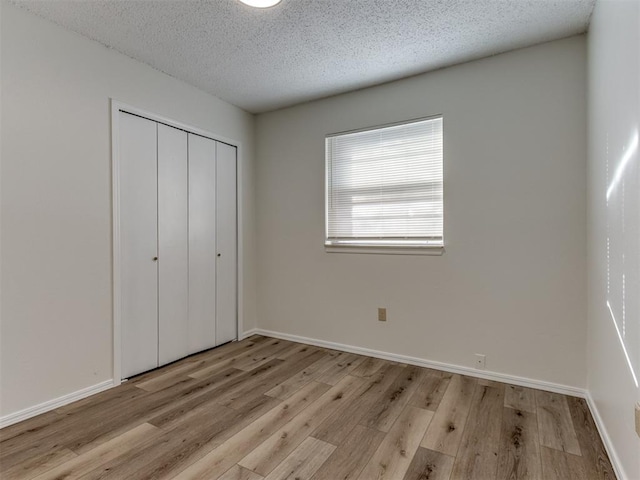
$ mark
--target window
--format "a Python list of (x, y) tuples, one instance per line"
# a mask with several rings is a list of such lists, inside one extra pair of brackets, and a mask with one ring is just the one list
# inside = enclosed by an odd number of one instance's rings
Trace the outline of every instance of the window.
[(396, 250), (398, 254), (443, 247), (443, 134), (442, 117), (437, 117), (388, 126), (326, 136), (326, 233), (325, 244), (328, 250), (359, 247), (364, 249), (389, 251)]

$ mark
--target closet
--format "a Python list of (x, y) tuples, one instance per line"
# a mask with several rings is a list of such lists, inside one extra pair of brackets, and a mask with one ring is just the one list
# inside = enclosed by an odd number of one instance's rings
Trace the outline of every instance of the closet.
[(237, 258), (236, 147), (126, 112), (119, 111), (119, 168), (118, 174), (119, 195), (120, 307), (121, 323), (122, 379), (132, 376), (237, 338)]

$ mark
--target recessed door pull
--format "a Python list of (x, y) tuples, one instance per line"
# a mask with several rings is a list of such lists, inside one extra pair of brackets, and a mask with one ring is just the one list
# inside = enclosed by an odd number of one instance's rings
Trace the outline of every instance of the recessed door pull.
[(158, 259), (157, 255), (155, 258), (154, 256), (152, 260), (154, 261), (154, 262), (158, 260)]

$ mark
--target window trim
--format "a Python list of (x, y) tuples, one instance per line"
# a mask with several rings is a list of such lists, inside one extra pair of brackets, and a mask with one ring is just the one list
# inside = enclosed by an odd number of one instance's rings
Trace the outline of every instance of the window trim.
[[(432, 115), (395, 122), (327, 134), (324, 141), (325, 149), (325, 160), (324, 164), (325, 176), (324, 192), (325, 198), (325, 223), (324, 242), (325, 252), (330, 253), (380, 254), (421, 255), (439, 256), (444, 254), (445, 250), (444, 233), (445, 229), (444, 208), (445, 188), (444, 181), (445, 175), (444, 154), (444, 114), (439, 114)], [(364, 242), (333, 242), (328, 238), (329, 226), (329, 191), (328, 187), (329, 183), (329, 150), (326, 142), (331, 138), (344, 135), (376, 130), (396, 126), (404, 125), (424, 121), (438, 119), (442, 120), (442, 146), (443, 154), (442, 158), (443, 198), (443, 229), (441, 241), (429, 240), (401, 245), (397, 244), (389, 245), (380, 245), (379, 243), (368, 245)]]

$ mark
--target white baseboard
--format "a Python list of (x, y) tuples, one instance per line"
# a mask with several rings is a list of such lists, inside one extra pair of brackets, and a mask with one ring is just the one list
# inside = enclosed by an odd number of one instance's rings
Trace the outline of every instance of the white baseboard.
[(582, 398), (586, 398), (586, 391), (579, 388), (495, 372), (477, 370), (472, 368), (450, 364), (409, 356), (375, 350), (367, 348), (327, 341), (256, 328), (245, 332), (246, 336), (256, 334), (322, 347), (353, 353), (439, 370), (485, 379), (548, 391)]
[(240, 334), (238, 339), (239, 341), (249, 337), (258, 333), (258, 329), (257, 328), (253, 328), (251, 329), (246, 331)]
[(111, 388), (114, 384), (113, 380), (108, 380), (97, 384), (39, 404), (4, 416), (0, 417), (0, 429), (35, 416), (52, 410)]
[(603, 420), (595, 403), (595, 402), (590, 393), (587, 392), (586, 400), (597, 428), (606, 450), (618, 480), (626, 480), (630, 477), (626, 476), (622, 467), (622, 463), (616, 452)]

